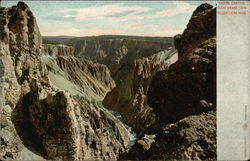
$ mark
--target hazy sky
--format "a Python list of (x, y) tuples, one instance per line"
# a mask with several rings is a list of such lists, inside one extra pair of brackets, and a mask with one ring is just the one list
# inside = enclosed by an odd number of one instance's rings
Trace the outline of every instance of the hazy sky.
[[(42, 35), (45, 36), (56, 36), (60, 35), (79, 36), (86, 36), (110, 34), (127, 35), (152, 36), (174, 36), (174, 35), (182, 32), (196, 7), (205, 1), (129, 1), (24, 1), (30, 7), (36, 18)], [(8, 7), (14, 5), (18, 2), (16, 1), (2, 1), (2, 7)], [(213, 6), (215, 2), (210, 2)]]

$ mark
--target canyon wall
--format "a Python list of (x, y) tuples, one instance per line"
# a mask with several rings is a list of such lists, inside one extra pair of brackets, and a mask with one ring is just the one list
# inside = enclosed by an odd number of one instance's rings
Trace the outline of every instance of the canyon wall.
[(149, 40), (132, 38), (128, 36), (123, 36), (119, 37), (115, 36), (104, 36), (102, 37), (96, 37), (90, 38), (86, 37), (80, 38), (75, 38), (68, 40), (65, 44), (69, 45), (74, 47), (75, 51), (74, 50), (74, 55), (78, 57), (85, 57), (98, 63), (106, 65), (110, 70), (112, 78), (114, 79), (116, 83), (120, 83), (124, 78), (124, 72), (128, 72), (133, 65), (134, 60), (138, 58), (150, 56), (159, 52), (167, 49), (173, 45), (173, 38), (162, 38), (162, 40), (154, 39), (149, 39)]
[[(77, 58), (73, 56), (73, 47), (62, 45), (53, 45), (47, 44), (49, 45), (43, 45), (43, 51), (44, 53), (42, 57), (42, 61), (47, 67), (49, 71), (49, 76), (51, 81), (57, 86), (66, 90), (71, 91), (75, 94), (79, 94), (81, 95), (85, 93), (85, 96), (91, 99), (96, 99), (101, 100), (106, 94), (109, 91), (116, 85), (110, 75), (108, 68), (106, 66), (94, 63), (92, 61), (81, 58)], [(70, 88), (75, 85), (79, 86), (78, 87)], [(75, 84), (71, 86), (68, 84), (70, 80), (70, 84)], [(77, 91), (79, 89), (82, 91)]]
[(148, 89), (153, 77), (158, 71), (165, 70), (173, 63), (177, 60), (177, 52), (175, 48), (170, 48), (172, 49), (162, 51), (153, 55), (149, 57), (139, 58), (134, 61), (134, 66), (130, 68), (128, 73), (125, 75), (124, 73), (124, 80), (108, 93), (103, 101), (103, 105), (108, 109), (115, 111), (122, 115), (123, 121), (127, 124), (132, 127), (133, 130), (139, 134), (143, 132), (147, 128), (154, 124), (156, 120), (155, 115), (152, 109), (147, 102), (147, 95)]
[(10, 8), (0, 8), (1, 23), (0, 28), (0, 48), (1, 86), (0, 90), (1, 128), (1, 147), (0, 160), (42, 160), (46, 159), (61, 160), (76, 160), (117, 159), (119, 155), (125, 151), (130, 141), (130, 134), (121, 122), (107, 111), (99, 102), (104, 96), (115, 84), (112, 80), (106, 67), (94, 63), (88, 60), (80, 59), (73, 57), (73, 48), (64, 46), (52, 46), (48, 45), (42, 46), (42, 39), (35, 18), (27, 5), (22, 2), (18, 2), (18, 4)]

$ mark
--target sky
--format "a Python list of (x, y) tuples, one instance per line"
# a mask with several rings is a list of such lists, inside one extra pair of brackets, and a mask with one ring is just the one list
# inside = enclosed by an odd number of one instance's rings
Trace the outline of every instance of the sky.
[[(44, 36), (60, 36), (64, 35), (71, 36), (85, 36), (110, 35), (126, 35), (149, 36), (173, 36), (182, 33), (186, 26), (195, 8), (206, 1), (27, 1), (23, 0), (28, 5), (35, 16), (41, 33)], [(9, 7), (17, 4), (18, 1), (10, 1), (2, 0), (2, 7)], [(214, 1), (209, 3), (215, 6)]]

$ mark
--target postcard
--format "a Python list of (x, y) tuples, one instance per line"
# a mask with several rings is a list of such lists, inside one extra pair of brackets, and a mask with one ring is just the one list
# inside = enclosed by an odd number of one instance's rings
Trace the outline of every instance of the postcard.
[(34, 1), (30, 0), (18, 1), (1, 0), (0, 5), (0, 88), (0, 130), (0, 160), (28, 161), (55, 160), (71, 161), (108, 160), (248, 160), (250, 156), (249, 106), (250, 102), (250, 53), (250, 22), (249, 1), (103, 1)]

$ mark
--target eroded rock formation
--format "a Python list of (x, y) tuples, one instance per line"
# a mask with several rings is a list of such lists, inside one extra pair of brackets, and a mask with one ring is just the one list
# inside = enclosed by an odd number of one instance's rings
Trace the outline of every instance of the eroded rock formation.
[(216, 70), (216, 10), (210, 4), (201, 4), (194, 12), (183, 34), (175, 37), (175, 45), (178, 51), (179, 57), (178, 61), (167, 70), (159, 72), (154, 76), (148, 91), (148, 102), (159, 119), (159, 122), (145, 132), (145, 136), (140, 139), (127, 155), (121, 158), (130, 159), (151, 159), (155, 160), (160, 159), (200, 160), (216, 160)]
[(134, 60), (138, 59), (138, 58), (150, 56), (166, 49), (172, 46), (173, 42), (173, 38), (166, 38), (163, 40), (156, 40), (152, 39), (147, 40), (125, 37), (122, 36), (117, 38), (114, 36), (108, 37), (102, 36), (104, 37), (82, 38), (74, 38), (67, 41), (66, 44), (73, 46), (75, 50), (74, 55), (81, 57), (86, 57), (92, 60), (101, 64), (105, 64), (110, 70), (112, 78), (115, 80), (116, 84), (124, 80), (124, 77), (133, 66)]
[(120, 153), (124, 152), (126, 147), (129, 143), (129, 133), (122, 123), (103, 108), (100, 101), (103, 97), (115, 84), (112, 80), (106, 67), (94, 63), (83, 59), (77, 59), (72, 56), (72, 48), (63, 46), (46, 46), (42, 47), (42, 39), (35, 18), (27, 5), (20, 1), (16, 6), (0, 9), (1, 24), (0, 37), (1, 35), (0, 48), (1, 86), (0, 90), (1, 116), (1, 147), (0, 160), (42, 160), (47, 159), (70, 160), (76, 160), (117, 159)]
[(124, 80), (108, 93), (103, 101), (103, 105), (108, 109), (115, 111), (122, 115), (123, 121), (130, 126), (139, 134), (143, 132), (147, 128), (154, 124), (156, 120), (155, 115), (151, 108), (147, 102), (147, 94), (149, 86), (155, 73), (162, 70), (166, 70), (170, 64), (174, 63), (177, 59), (177, 53), (175, 49), (171, 48), (172, 49), (162, 51), (149, 57), (140, 58), (134, 61), (134, 66), (130, 68), (130, 69)]
[(42, 60), (47, 67), (49, 71), (49, 75), (51, 82), (60, 88), (66, 90), (71, 91), (71, 93), (82, 95), (90, 98), (88, 99), (96, 99), (101, 100), (106, 94), (109, 91), (115, 86), (115, 84), (111, 77), (108, 69), (106, 66), (94, 63), (92, 61), (81, 58), (77, 58), (73, 56), (73, 47), (66, 46), (62, 45), (43, 45), (43, 51), (44, 55), (42, 56)]

